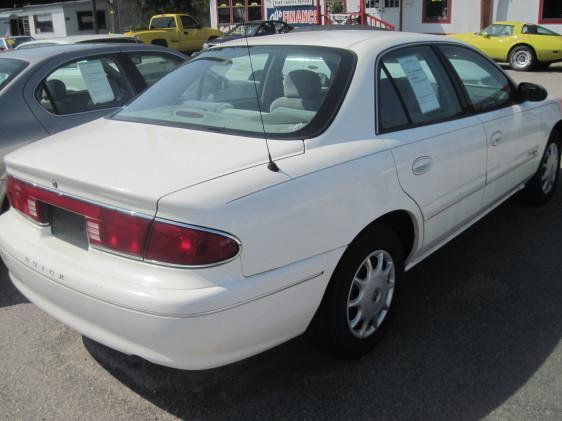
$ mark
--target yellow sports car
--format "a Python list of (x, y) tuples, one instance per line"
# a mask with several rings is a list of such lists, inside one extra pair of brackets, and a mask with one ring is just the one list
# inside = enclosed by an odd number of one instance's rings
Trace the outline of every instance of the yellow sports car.
[(485, 28), (482, 32), (450, 35), (452, 37), (464, 41), (481, 50), (493, 59), (502, 62), (508, 62), (514, 70), (527, 71), (537, 68), (545, 69), (552, 63), (562, 60), (562, 36), (557, 33), (538, 25), (519, 22), (497, 22)]

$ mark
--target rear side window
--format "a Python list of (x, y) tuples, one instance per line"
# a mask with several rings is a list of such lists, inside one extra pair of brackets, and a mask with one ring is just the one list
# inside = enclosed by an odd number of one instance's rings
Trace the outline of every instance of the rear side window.
[(153, 18), (151, 21), (150, 25), (150, 29), (157, 29), (172, 28), (176, 28), (176, 25), (175, 18), (171, 17), (160, 17), (158, 18)]
[(429, 46), (410, 47), (394, 51), (385, 55), (382, 60), (381, 68), (379, 72), (379, 85), (378, 106), (382, 129), (387, 130), (396, 128), (399, 122), (403, 123), (405, 118), (391, 115), (405, 109), (405, 117), (410, 125), (417, 125), (434, 123), (452, 118), (462, 113), (462, 109), (451, 81), (445, 70)]
[(40, 84), (35, 97), (45, 109), (54, 114), (61, 115), (66, 115), (112, 108), (121, 106), (130, 100), (132, 96), (124, 73), (121, 69), (116, 60), (111, 57), (98, 57), (87, 58), (68, 63), (60, 67), (53, 72)]
[(173, 70), (178, 66), (184, 62), (175, 56), (158, 54), (130, 54), (129, 56), (144, 80), (147, 86), (151, 86), (164, 76)]
[(462, 82), (466, 90), (473, 107), (478, 112), (483, 112), (510, 105), (513, 97), (512, 86), (509, 80), (505, 74), (486, 58), (471, 49), (460, 46), (450, 45), (442, 45), (439, 47), (458, 75)]
[(11, 59), (0, 59), (0, 91), (15, 77), (25, 68), (27, 64), (24, 61)]
[(559, 34), (555, 32), (541, 26), (528, 24), (523, 26), (522, 31), (523, 34), (534, 35), (559, 36)]

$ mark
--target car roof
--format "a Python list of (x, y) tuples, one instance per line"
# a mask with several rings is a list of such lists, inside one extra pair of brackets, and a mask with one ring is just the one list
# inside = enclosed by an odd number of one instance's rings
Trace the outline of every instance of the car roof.
[(92, 34), (90, 35), (78, 35), (63, 37), (37, 39), (33, 41), (26, 43), (26, 45), (31, 45), (45, 43), (68, 44), (80, 43), (86, 41), (91, 41), (111, 39), (132, 38), (132, 37), (121, 34)]
[(354, 50), (358, 49), (360, 45), (368, 44), (375, 48), (378, 44), (381, 48), (387, 48), (397, 45), (420, 42), (450, 42), (460, 44), (460, 42), (440, 35), (434, 35), (415, 33), (391, 31), (355, 30), (336, 31), (332, 30), (320, 30), (308, 32), (304, 38), (302, 32), (296, 31), (292, 31), (288, 33), (265, 37), (251, 37), (228, 41), (220, 45), (225, 47), (232, 46), (246, 45), (246, 42), (251, 45), (290, 45), (309, 46), (332, 47)]
[(111, 52), (115, 53), (123, 50), (130, 51), (160, 51), (169, 53), (179, 57), (181, 54), (162, 47), (150, 45), (127, 43), (123, 44), (115, 43), (99, 43), (101, 44), (92, 43), (90, 44), (78, 44), (62, 45), (46, 46), (39, 48), (35, 48), (16, 50), (12, 50), (2, 53), (1, 58), (21, 59), (32, 64), (41, 62), (51, 57), (67, 54), (72, 55), (75, 53), (96, 53)]
[(498, 21), (493, 23), (493, 24), (504, 25), (515, 25), (513, 26), (519, 25), (523, 25), (524, 23), (525, 22), (517, 21)]

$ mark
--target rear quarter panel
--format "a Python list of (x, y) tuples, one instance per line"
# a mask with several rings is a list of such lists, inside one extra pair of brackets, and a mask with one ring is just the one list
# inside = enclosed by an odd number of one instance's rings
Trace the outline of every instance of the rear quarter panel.
[(421, 220), (418, 208), (402, 191), (399, 185), (393, 159), (382, 140), (369, 139), (315, 148), (302, 155), (277, 161), (282, 172), (274, 173), (261, 166), (199, 185), (165, 197), (159, 201), (157, 216), (223, 230), (236, 236), (243, 242), (241, 258), (244, 275), (249, 276), (277, 268), (348, 245), (368, 225), (377, 218), (393, 210), (404, 209), (410, 214), (414, 222)]

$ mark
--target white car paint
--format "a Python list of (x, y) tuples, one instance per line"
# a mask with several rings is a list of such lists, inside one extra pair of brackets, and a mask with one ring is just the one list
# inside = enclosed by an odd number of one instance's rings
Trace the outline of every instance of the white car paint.
[[(551, 99), (536, 103), (525, 103), (497, 111), (376, 136), (374, 68), (378, 55), (389, 48), (417, 42), (455, 42), (427, 35), (362, 31), (327, 31), (248, 39), (251, 45), (315, 45), (345, 48), (355, 52), (358, 59), (354, 77), (338, 114), (326, 131), (311, 140), (269, 141), (270, 151), (281, 172), (268, 171), (265, 140), (144, 124), (102, 120), (47, 138), (6, 157), (9, 174), (48, 188), (54, 177), (61, 191), (90, 200), (166, 219), (230, 232), (242, 242), (242, 252), (226, 264), (200, 269), (161, 267), (94, 250), (82, 250), (53, 237), (49, 227), (38, 227), (13, 210), (0, 217), (0, 252), (18, 289), (38, 306), (81, 333), (118, 350), (170, 367), (201, 369), (223, 365), (255, 354), (305, 332), (316, 311), (335, 267), (349, 244), (368, 224), (393, 211), (405, 211), (414, 225), (414, 243), (405, 265), (410, 268), (522, 187), (537, 169), (550, 132), (561, 118), (559, 104)], [(490, 144), (492, 134), (502, 130), (501, 150)], [(430, 170), (421, 176), (412, 174), (417, 164), (424, 166), (430, 161)], [(241, 40), (228, 45), (243, 45)]]

